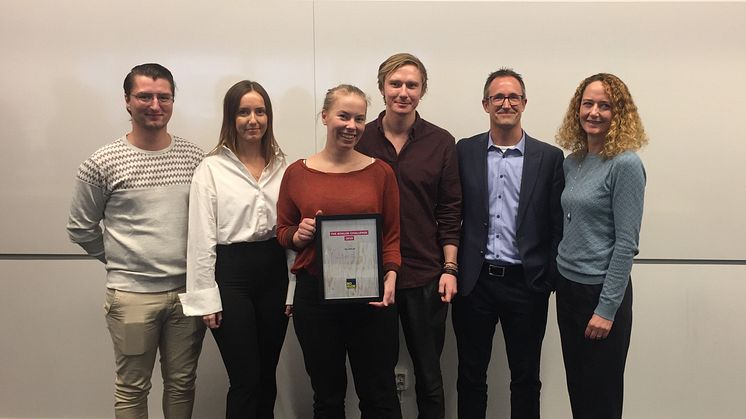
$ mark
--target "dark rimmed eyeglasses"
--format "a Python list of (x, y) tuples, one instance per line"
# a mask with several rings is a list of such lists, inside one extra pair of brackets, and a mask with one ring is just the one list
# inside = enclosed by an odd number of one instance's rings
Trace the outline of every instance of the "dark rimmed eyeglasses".
[(484, 100), (495, 106), (503, 106), (505, 101), (508, 100), (509, 104), (513, 106), (519, 105), (522, 101), (524, 97), (523, 95), (515, 95), (513, 94), (506, 96), (502, 94), (497, 95), (489, 96)]
[(162, 94), (143, 92), (142, 92), (132, 95), (135, 99), (141, 103), (146, 104), (150, 104), (154, 97), (161, 104), (171, 104), (174, 100), (174, 96), (170, 94)]

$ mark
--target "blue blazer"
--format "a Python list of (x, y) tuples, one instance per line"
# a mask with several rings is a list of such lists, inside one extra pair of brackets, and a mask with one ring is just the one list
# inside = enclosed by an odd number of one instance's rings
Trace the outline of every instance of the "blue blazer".
[[(517, 242), (526, 282), (529, 288), (537, 292), (549, 292), (553, 290), (559, 274), (556, 267), (557, 248), (562, 235), (563, 215), (560, 199), (564, 186), (563, 162), (564, 156), (560, 149), (530, 137), (526, 133), (524, 158), (517, 216)], [(488, 132), (458, 141), (457, 147), (462, 193), (462, 229), (458, 256), (459, 262), (458, 291), (460, 295), (469, 295), (478, 280), (485, 258), (489, 216), (488, 207), (487, 164)]]

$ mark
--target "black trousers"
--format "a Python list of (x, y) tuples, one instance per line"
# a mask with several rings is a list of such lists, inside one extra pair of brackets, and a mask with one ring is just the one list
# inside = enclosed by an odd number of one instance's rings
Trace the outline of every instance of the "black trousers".
[(584, 337), (586, 327), (596, 308), (603, 285), (585, 285), (562, 278), (557, 283), (557, 314), (564, 362), (572, 412), (575, 419), (617, 419), (622, 417), (624, 381), (624, 372), (631, 335), (632, 317), (632, 284), (630, 280), (621, 304), (615, 316), (611, 331), (605, 340), (591, 340)]
[(345, 419), (345, 400), (347, 384), (346, 357), (349, 359), (359, 403), (362, 419), (394, 419), (401, 416), (395, 385), (394, 370), (397, 361), (398, 337), (396, 306), (380, 308), (363, 303), (348, 303), (324, 304), (319, 301), (319, 280), (303, 271), (297, 277), (293, 319), (295, 331), (303, 353), (306, 370), (310, 377), (314, 393), (313, 411), (315, 419)]
[(539, 376), (541, 348), (546, 327), (549, 293), (538, 293), (528, 289), (521, 266), (506, 268), (503, 276), (492, 276), (486, 263), (473, 290), (468, 296), (457, 296), (453, 304), (452, 320), (457, 340), (458, 356), (458, 418), (463, 419), (485, 419), (487, 403), (487, 371), (490, 360), (494, 333), (497, 324), (501, 323), (506, 346), (506, 351), (511, 377), (511, 419), (531, 419), (540, 417), (539, 400), (541, 385)]
[(288, 286), (287, 268), (285, 251), (274, 239), (266, 241), (217, 246), (216, 276), (223, 307), (223, 318), (220, 328), (211, 329), (225, 365), (230, 382), (226, 407), (226, 418), (274, 418), (273, 414), (276, 395), (276, 368), (285, 336), (288, 320), (284, 313), (285, 300)]
[(415, 378), (415, 388), (419, 415), (418, 419), (444, 419), (445, 413), (444, 394), (440, 360), (444, 345), (445, 337), (445, 326), (448, 310), (448, 304), (442, 302), (438, 291), (439, 277), (422, 287), (396, 290), (396, 301), (399, 315), (408, 351), (413, 363)]

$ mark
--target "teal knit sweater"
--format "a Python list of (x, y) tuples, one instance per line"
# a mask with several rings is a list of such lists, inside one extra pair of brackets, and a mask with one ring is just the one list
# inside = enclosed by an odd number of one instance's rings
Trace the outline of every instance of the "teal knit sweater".
[(612, 321), (625, 293), (628, 284), (634, 256), (638, 253), (639, 234), (643, 210), (644, 191), (646, 179), (645, 170), (639, 157), (633, 152), (627, 151), (607, 161), (592, 153), (580, 158), (577, 153), (567, 157), (564, 163), (565, 187), (561, 199), (564, 215), (564, 233), (558, 249), (557, 263), (560, 273), (567, 279), (584, 284), (603, 284), (595, 314)]

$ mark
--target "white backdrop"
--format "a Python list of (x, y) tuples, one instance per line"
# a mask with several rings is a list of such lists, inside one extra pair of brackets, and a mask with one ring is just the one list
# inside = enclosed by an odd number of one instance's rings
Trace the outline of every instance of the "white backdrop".
[[(96, 261), (44, 260), (46, 254), (81, 254), (68, 240), (64, 229), (76, 166), (98, 148), (129, 130), (129, 119), (123, 105), (122, 79), (133, 65), (154, 60), (172, 69), (178, 89), (170, 131), (210, 149), (218, 138), (223, 94), (232, 83), (245, 78), (261, 81), (273, 98), (277, 138), (291, 159), (307, 156), (323, 145), (323, 131), (317, 117), (325, 89), (342, 82), (358, 84), (373, 98), (368, 117), (372, 120), (384, 106), (376, 89), (376, 70), (381, 61), (395, 52), (409, 51), (422, 58), (430, 74), (429, 91), (418, 109), (423, 117), (451, 131), (457, 139), (487, 130), (488, 120), (479, 103), (486, 74), (504, 65), (523, 73), (529, 98), (523, 126), (533, 136), (551, 142), (575, 86), (586, 76), (601, 71), (617, 73), (631, 87), (652, 142), (641, 154), (649, 176), (639, 257), (667, 259), (746, 259), (746, 225), (741, 218), (745, 204), (746, 129), (740, 114), (746, 103), (746, 3), (484, 2), (245, 1), (179, 2), (174, 0), (113, 2), (90, 0), (0, 0), (0, 137), (4, 151), (0, 159), (0, 255), (37, 254), (42, 260), (0, 260), (0, 315), (7, 323), (0, 350), (0, 417), (111, 417), (112, 354), (102, 315), (104, 271)], [(629, 364), (626, 411), (632, 418), (741, 418), (739, 407), (745, 372), (746, 341), (739, 321), (746, 313), (738, 297), (746, 290), (743, 266), (644, 265), (635, 267), (635, 326)], [(278, 373), (281, 386), (277, 409), (279, 418), (308, 418), (311, 393), (291, 326)], [(543, 413), (548, 418), (570, 417), (554, 316), (548, 326), (543, 365)], [(201, 363), (196, 417), (221, 417), (226, 377), (211, 337), (207, 337)], [(501, 337), (497, 334), (490, 377), (490, 413), (507, 415), (507, 374)], [(455, 345), (449, 325), (443, 363), (449, 413), (455, 408)], [(412, 389), (403, 394), (404, 413), (413, 418), (414, 397)], [(151, 399), (153, 417), (159, 417), (159, 387), (155, 385)], [(401, 364), (408, 368), (410, 359), (402, 352)]]

